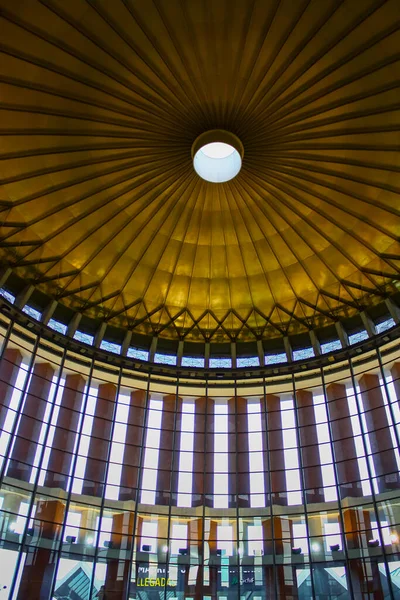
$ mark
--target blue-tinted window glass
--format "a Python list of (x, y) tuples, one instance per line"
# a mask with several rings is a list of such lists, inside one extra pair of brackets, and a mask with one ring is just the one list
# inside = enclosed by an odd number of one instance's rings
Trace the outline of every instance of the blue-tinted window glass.
[(64, 324), (60, 322), (53, 319), (50, 319), (48, 323), (48, 327), (62, 334), (66, 334), (67, 330), (67, 326)]
[(204, 358), (199, 357), (195, 357), (186, 356), (182, 357), (182, 366), (184, 366), (196, 368), (203, 368), (204, 366)]
[(109, 342), (105, 340), (102, 340), (100, 347), (100, 348), (108, 351), (113, 353), (120, 354), (121, 350), (121, 346), (115, 343)]
[(259, 366), (259, 360), (258, 356), (253, 356), (255, 357), (241, 357), (237, 358), (237, 366), (240, 367), (248, 367)]
[(280, 363), (287, 362), (287, 358), (286, 353), (280, 353), (276, 354), (270, 355), (265, 355), (265, 364), (267, 365), (271, 365)]
[(76, 331), (73, 337), (73, 339), (84, 343), (89, 345), (93, 345), (94, 337), (91, 335), (80, 331)]
[(2, 296), (11, 303), (14, 303), (15, 299), (15, 296), (3, 288), (0, 288), (0, 295)]
[(342, 347), (340, 340), (336, 339), (338, 340), (334, 340), (321, 344), (321, 350), (322, 354), (329, 353), (338, 350), (340, 350)]
[(131, 346), (128, 350), (127, 355), (129, 357), (138, 359), (144, 361), (148, 361), (148, 357), (149, 355), (148, 351), (143, 350), (132, 347)]
[(229, 358), (218, 358), (214, 357), (216, 358), (210, 358), (209, 365), (210, 368), (231, 368), (232, 364), (231, 359)]
[(376, 331), (377, 333), (381, 333), (389, 329), (390, 329), (396, 325), (395, 321), (391, 318), (388, 319), (376, 325)]
[(315, 356), (314, 351), (312, 347), (307, 348), (299, 349), (293, 351), (293, 360), (295, 361), (302, 360), (314, 357)]
[(349, 344), (352, 345), (362, 341), (368, 339), (368, 334), (364, 329), (360, 331), (353, 334), (349, 335)]
[(160, 364), (172, 365), (176, 365), (177, 360), (176, 356), (172, 355), (168, 355), (157, 353), (155, 353), (154, 358), (154, 362)]
[(40, 321), (41, 317), (41, 313), (32, 307), (27, 305), (26, 304), (22, 310), (25, 313), (36, 320)]

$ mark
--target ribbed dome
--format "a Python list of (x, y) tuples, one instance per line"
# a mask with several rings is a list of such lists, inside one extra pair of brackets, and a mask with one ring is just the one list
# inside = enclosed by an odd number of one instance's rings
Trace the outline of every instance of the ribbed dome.
[[(375, 303), (396, 290), (400, 263), (399, 141), (400, 15), (398, 1), (251, 1), (245, 2), (160, 0), (1, 2), (1, 250), (1, 262), (52, 298), (87, 315), (142, 332), (194, 340), (213, 333), (213, 339), (265, 337), (324, 325)], [(237, 178), (217, 185), (201, 180), (192, 167), (191, 147), (197, 136), (210, 129), (224, 129), (238, 136), (244, 147), (243, 166)]]

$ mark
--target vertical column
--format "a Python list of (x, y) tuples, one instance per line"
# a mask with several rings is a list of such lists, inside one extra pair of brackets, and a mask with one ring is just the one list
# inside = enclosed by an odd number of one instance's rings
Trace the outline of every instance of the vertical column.
[(191, 519), (188, 524), (188, 537), (190, 561), (189, 574), (189, 584), (194, 590), (194, 600), (203, 600), (203, 585), (204, 585), (202, 564), (203, 562), (203, 519), (199, 518), (200, 519)]
[(344, 510), (343, 514), (346, 542), (351, 558), (348, 563), (354, 597), (359, 598), (369, 597), (378, 600), (383, 600), (384, 595), (380, 583), (379, 569), (378, 562), (372, 558), (370, 562), (363, 560), (362, 555), (366, 553), (367, 541), (371, 534), (370, 530), (371, 526), (370, 513), (359, 509), (350, 508)]
[(178, 395), (176, 403), (176, 409), (175, 428), (174, 426), (175, 433), (173, 445), (173, 455), (171, 479), (171, 497), (170, 502), (172, 506), (177, 506), (178, 495), (179, 473), (180, 450), (181, 446), (182, 420), (182, 399)]
[[(213, 566), (208, 567), (209, 569), (209, 585), (204, 587), (203, 593), (209, 595), (213, 598), (217, 598), (218, 580), (218, 568), (214, 560)], [(210, 519), (209, 524), (209, 528), (208, 539), (204, 542), (208, 542), (210, 556), (216, 557), (217, 547), (217, 531), (218, 525), (217, 521)], [(203, 568), (207, 568), (206, 566)]]
[(54, 373), (54, 370), (49, 363), (36, 363), (33, 370), (29, 387), (22, 410), (21, 416), (16, 435), (13, 449), (7, 475), (14, 478), (29, 482), (37, 447), (46, 406), (46, 402), (48, 397)]
[(137, 500), (138, 496), (139, 474), (141, 446), (144, 442), (145, 405), (146, 401), (146, 392), (143, 390), (136, 390), (131, 393), (131, 400), (128, 415), (127, 428), (121, 476), (121, 480), (119, 498), (121, 500)]
[[(267, 430), (269, 453), (269, 460), (271, 480), (271, 502), (274, 504), (287, 505), (284, 453), (284, 449), (282, 429), (282, 423), (279, 397), (271, 394), (267, 394), (265, 399), (267, 412), (268, 412)], [(268, 464), (266, 455), (267, 443), (264, 446), (264, 465)]]
[(379, 377), (374, 374), (364, 374), (359, 381), (361, 392), (373, 461), (378, 482), (379, 491), (385, 492), (389, 489), (397, 489), (399, 485), (399, 477), (395, 451), (392, 442), (386, 410), (379, 382)]
[(228, 465), (229, 473), (228, 477), (229, 499), (229, 507), (250, 507), (250, 486), (249, 463), (248, 421), (247, 416), (247, 400), (243, 398), (239, 397), (237, 398), (231, 398), (228, 402)]
[(194, 436), (193, 473), (192, 496), (192, 506), (199, 506), (203, 505), (213, 507), (214, 479), (213, 467), (214, 453), (214, 401), (210, 398), (201, 397), (197, 399), (195, 403)]
[[(181, 414), (182, 405), (182, 401), (174, 395), (169, 395), (164, 397), (163, 402), (163, 409), (161, 423), (160, 445), (156, 489), (156, 504), (167, 505), (170, 503), (170, 492), (178, 491), (172, 489), (172, 472), (174, 443), (175, 411)], [(180, 433), (178, 429), (175, 438), (175, 447), (179, 449)], [(177, 426), (179, 426), (179, 422), (177, 418)]]
[(1, 359), (0, 366), (0, 430), (2, 430), (4, 425), (13, 392), (18, 374), (19, 369), (22, 359), (22, 354), (17, 348), (6, 348)]
[(68, 479), (70, 472), (79, 419), (85, 384), (85, 381), (81, 375), (77, 374), (68, 374), (65, 379), (65, 383), (56, 424), (52, 447), (50, 453), (47, 473), (45, 479), (45, 486), (52, 487), (59, 487), (65, 490), (67, 489)]
[[(283, 566), (284, 556), (290, 554), (293, 543), (293, 530), (292, 521), (286, 517), (275, 516), (262, 522), (264, 541), (264, 556), (269, 557), (268, 563), (271, 563), (273, 554), (278, 558), (275, 567), (271, 564), (264, 565), (264, 581), (268, 597), (275, 598), (275, 579), (277, 587), (277, 598), (285, 598), (291, 596), (295, 593), (295, 589), (294, 582), (296, 581), (295, 570), (290, 564), (285, 567)], [(291, 576), (287, 577), (289, 571)]]
[(133, 540), (134, 512), (128, 512), (118, 513), (113, 516), (113, 522), (111, 536), (111, 544), (109, 552), (110, 556), (107, 559), (107, 568), (104, 589), (107, 599), (114, 600), (123, 600), (129, 596), (130, 580), (129, 581), (130, 559), (130, 551)]
[(360, 482), (360, 474), (350, 414), (345, 385), (334, 383), (327, 386), (326, 391), (327, 401), (327, 412), (331, 427), (333, 452), (341, 498), (348, 496), (354, 497), (358, 497), (362, 496), (362, 488)]
[(27, 553), (27, 557), (24, 565), (18, 590), (17, 600), (36, 599), (49, 599), (51, 588), (57, 562), (57, 554), (52, 548), (56, 547), (58, 541), (61, 533), (62, 524), (64, 517), (65, 505), (59, 500), (41, 501), (37, 503), (37, 508), (35, 516), (35, 524), (40, 530), (36, 532), (43, 546), (32, 549)]
[(307, 503), (324, 502), (323, 482), (318, 443), (318, 439), (312, 392), (305, 390), (300, 390), (296, 392), (297, 411), (299, 426), (299, 433), (301, 449), (301, 454), (305, 488), (304, 492)]
[(116, 395), (116, 386), (110, 383), (99, 385), (91, 436), (84, 478), (82, 493), (95, 496), (102, 496), (104, 490), (107, 461), (111, 442), (112, 424)]
[(400, 363), (394, 363), (391, 369), (391, 374), (393, 379), (393, 383), (396, 395), (397, 400), (400, 404)]

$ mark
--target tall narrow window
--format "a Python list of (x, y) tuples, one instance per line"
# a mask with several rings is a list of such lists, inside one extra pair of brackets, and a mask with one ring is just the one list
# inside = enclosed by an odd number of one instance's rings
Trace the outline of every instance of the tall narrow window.
[(260, 507), (265, 506), (264, 479), (263, 445), (261, 427), (261, 406), (259, 400), (255, 401), (250, 400), (247, 402), (248, 418), (249, 457), (250, 483), (250, 507)]
[(222, 404), (215, 402), (214, 429), (215, 432), (214, 437), (214, 508), (228, 508), (229, 497), (228, 492), (228, 407), (226, 402)]
[(177, 506), (188, 507), (192, 506), (193, 455), (194, 433), (194, 412), (195, 406), (193, 401), (184, 401), (182, 404), (181, 429), (180, 441), (179, 458), (178, 496), (177, 502)]
[[(10, 438), (12, 429), (18, 416), (17, 411), (25, 384), (27, 390), (28, 388), (31, 375), (28, 371), (28, 365), (22, 362), (20, 365), (17, 376), (14, 389), (13, 389), (9, 405), (1, 434), (0, 435), (0, 468), (2, 467)], [(26, 380), (27, 376), (29, 378), (27, 383)], [(11, 456), (11, 451), (8, 455)]]
[[(51, 448), (53, 444), (55, 429), (58, 417), (60, 405), (65, 383), (65, 379), (60, 379), (57, 389), (55, 390), (57, 380), (57, 376), (54, 376), (51, 388), (50, 389), (49, 398), (38, 443), (41, 444), (45, 434), (45, 426), (49, 419), (48, 410), (50, 410), (50, 403), (56, 391), (55, 404), (51, 420), (49, 433), (48, 435), (46, 447), (44, 452), (42, 464), (40, 466), (40, 472), (38, 481), (39, 485), (44, 485), (45, 478), (48, 466), (50, 456)], [(41, 446), (39, 445), (36, 453), (35, 462), (39, 460), (39, 455), (41, 451)], [(33, 481), (34, 468), (31, 475), (31, 484)]]
[[(371, 495), (371, 483), (369, 479), (367, 460), (365, 454), (360, 423), (360, 419), (358, 414), (358, 410), (354, 390), (352, 386), (346, 386), (346, 393), (349, 406), (349, 410), (351, 417), (351, 423), (353, 431), (354, 441), (356, 450), (360, 476), (362, 480), (362, 489), (364, 495)], [(358, 388), (358, 398), (362, 411), (362, 404), (360, 392)], [(365, 435), (365, 439), (368, 452), (370, 452), (369, 441)], [(365, 419), (362, 419), (364, 430), (366, 432), (365, 423)], [(370, 461), (373, 470), (371, 471), (373, 475), (375, 475), (372, 461)]]
[(105, 496), (109, 499), (118, 500), (121, 479), (122, 467), (126, 436), (130, 397), (126, 394), (119, 394), (117, 400), (117, 404), (113, 435), (111, 446), (110, 459), (107, 475), (107, 480)]
[(325, 400), (323, 394), (314, 394), (313, 397), (315, 418), (318, 440), (318, 447), (320, 458), (321, 470), (324, 489), (324, 498), (326, 502), (337, 500), (337, 490), (335, 484), (335, 476), (332, 452), (330, 441), (329, 429), (327, 419), (327, 412)]
[(300, 481), (300, 474), (298, 452), (297, 437), (295, 423), (295, 416), (293, 399), (281, 400), (282, 429), (284, 450), (285, 470), (287, 493), (287, 499), (288, 505), (298, 504), (302, 504), (302, 497)]
[[(400, 461), (399, 450), (397, 446), (396, 434), (395, 431), (392, 418), (391, 409), (388, 403), (391, 401), (389, 389), (388, 388), (389, 398), (389, 402), (385, 385), (382, 378), (379, 378), (379, 382), (381, 389), (383, 401), (385, 408), (386, 415), (390, 433), (392, 445), (394, 449), (395, 458), (396, 460), (398, 469), (400, 470)], [(395, 416), (395, 411), (393, 411), (393, 412)], [(398, 419), (396, 419), (396, 420), (398, 424)]]
[[(73, 474), (74, 479), (72, 486), (72, 491), (75, 493), (82, 493), (83, 483), (89, 447), (93, 424), (94, 416), (97, 400), (97, 388), (90, 387), (86, 408), (86, 413), (81, 415), (81, 419), (83, 419), (82, 433), (78, 445), (78, 455), (76, 463), (75, 471)], [(84, 394), (86, 395), (87, 391), (87, 386), (85, 386)]]
[(389, 399), (395, 422), (396, 429), (399, 436), (400, 436), (400, 399), (397, 398), (392, 374), (390, 372), (386, 372), (385, 375), (389, 396)]
[(141, 503), (154, 504), (156, 495), (157, 471), (158, 467), (160, 440), (160, 432), (163, 404), (162, 400), (151, 399), (149, 405), (148, 423), (147, 428), (146, 435), (142, 482)]

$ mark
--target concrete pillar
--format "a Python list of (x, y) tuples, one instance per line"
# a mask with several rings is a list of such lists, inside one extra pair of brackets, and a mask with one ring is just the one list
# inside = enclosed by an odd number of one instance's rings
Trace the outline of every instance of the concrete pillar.
[(396, 303), (390, 298), (385, 298), (385, 303), (391, 316), (397, 325), (400, 323), (400, 309)]
[(83, 494), (101, 497), (104, 493), (107, 462), (111, 442), (112, 424), (116, 398), (116, 386), (110, 383), (99, 385), (90, 441), (82, 491)]
[(5, 284), (10, 275), (11, 275), (12, 271), (11, 267), (5, 267), (0, 270), (0, 288)]
[(263, 469), (265, 502), (265, 506), (269, 505), (271, 500), (270, 495), (271, 492), (269, 479), (270, 471), (267, 439), (268, 441), (267, 422), (265, 413), (266, 407), (266, 401), (263, 397), (260, 400), (261, 435), (262, 437), (262, 446), (263, 456), (262, 454)]
[(26, 305), (35, 289), (34, 285), (29, 284), (19, 293), (15, 300), (14, 306), (21, 309)]
[(75, 313), (73, 317), (68, 325), (67, 330), (67, 334), (69, 337), (73, 338), (77, 330), (82, 317), (82, 313)]
[(377, 478), (379, 491), (382, 492), (392, 489), (398, 489), (399, 485), (399, 476), (395, 450), (392, 442), (386, 410), (378, 377), (377, 375), (368, 373), (363, 375), (359, 381), (367, 426), (373, 461)]
[(131, 400), (128, 414), (127, 427), (123, 460), (119, 497), (120, 500), (132, 500), (137, 501), (139, 498), (139, 475), (141, 447), (144, 442), (144, 430), (145, 416), (146, 394), (145, 390), (136, 390), (131, 393)]
[(126, 512), (118, 513), (113, 516), (113, 522), (111, 536), (111, 546), (109, 551), (110, 557), (107, 557), (107, 568), (104, 589), (107, 600), (123, 600), (128, 597), (130, 585), (129, 575), (130, 561), (128, 557), (133, 541), (134, 513), (127, 511)]
[(346, 348), (349, 344), (348, 337), (348, 335), (340, 321), (336, 321), (335, 324), (336, 331), (338, 335), (339, 341), (341, 342), (342, 348)]
[(152, 339), (149, 351), (149, 362), (154, 362), (154, 357), (157, 349), (158, 337), (156, 336), (155, 335)]
[(359, 598), (367, 597), (376, 600), (383, 600), (383, 591), (380, 583), (379, 568), (378, 563), (372, 559), (370, 563), (361, 558), (362, 554), (367, 553), (367, 543), (371, 536), (370, 528), (371, 524), (370, 513), (361, 509), (345, 508), (343, 511), (343, 516), (346, 542), (350, 559), (349, 563), (349, 573), (353, 590), (354, 597)]
[(214, 479), (214, 401), (210, 398), (207, 399), (203, 397), (196, 399), (195, 405), (194, 432), (193, 480), (192, 487), (192, 506), (200, 506), (204, 504), (209, 507), (213, 507)]
[(320, 356), (321, 354), (321, 346), (316, 334), (314, 330), (309, 330), (309, 335), (312, 347), (314, 351), (315, 356)]
[(58, 303), (56, 300), (52, 300), (46, 307), (43, 312), (41, 320), (43, 324), (47, 325), (52, 317), (57, 307)]
[(398, 363), (394, 363), (391, 369), (391, 373), (393, 381), (393, 384), (395, 391), (398, 405), (400, 402), (400, 362), (396, 362)]
[(364, 311), (361, 311), (360, 314), (365, 330), (366, 330), (369, 337), (373, 337), (376, 333), (376, 328), (374, 323), (370, 316)]
[[(203, 521), (202, 517), (197, 519), (191, 519), (188, 524), (188, 547), (191, 565), (189, 569), (194, 570), (197, 568), (197, 564), (202, 565), (203, 543)], [(203, 570), (201, 566), (199, 566), (197, 572), (195, 581), (194, 586), (195, 591), (193, 596), (197, 600), (203, 600), (203, 586), (204, 582), (203, 577)]]
[(85, 381), (81, 375), (77, 374), (68, 374), (65, 380), (65, 384), (61, 400), (52, 446), (50, 453), (47, 471), (45, 479), (45, 486), (52, 487), (59, 487), (66, 490), (70, 471), (80, 415), (80, 411), (82, 403)]
[(209, 368), (210, 356), (210, 342), (208, 341), (205, 342), (204, 359), (204, 368), (207, 369)]
[(297, 390), (296, 395), (297, 411), (299, 426), (299, 433), (304, 480), (306, 503), (311, 503), (324, 502), (323, 482), (316, 424), (312, 392), (305, 390)]
[(260, 366), (265, 366), (265, 356), (264, 351), (263, 344), (261, 339), (258, 339), (257, 342), (257, 352), (259, 359)]
[(103, 322), (98, 329), (95, 336), (94, 341), (94, 347), (99, 348), (104, 337), (107, 327), (107, 323)]
[(52, 548), (57, 546), (59, 541), (64, 514), (65, 507), (64, 503), (56, 500), (38, 502), (35, 517), (35, 528), (40, 530), (34, 532), (41, 541), (42, 547), (33, 548), (27, 553), (27, 557), (22, 572), (17, 595), (17, 600), (25, 600), (29, 598), (33, 600), (43, 600), (49, 598), (53, 579), (57, 563), (57, 555)]
[(28, 482), (29, 481), (36, 452), (46, 406), (54, 372), (53, 367), (48, 363), (36, 363), (33, 369), (28, 391), (22, 409), (22, 413), (15, 437), (15, 441), (7, 473), (8, 476)]
[(127, 356), (128, 351), (130, 346), (132, 336), (132, 332), (128, 330), (125, 333), (124, 339), (122, 344), (121, 353), (122, 356)]
[(327, 386), (326, 390), (327, 402), (327, 411), (332, 433), (333, 454), (337, 475), (341, 498), (349, 497), (359, 497), (363, 495), (360, 479), (361, 480), (350, 414), (345, 385), (334, 383)]
[(232, 368), (235, 369), (237, 368), (237, 347), (236, 342), (231, 342), (230, 346), (231, 348), (231, 360)]
[[(282, 428), (282, 424), (280, 402), (280, 397), (270, 394), (266, 395), (267, 420), (268, 428), (267, 432), (268, 440), (270, 468), (271, 486), (271, 498), (273, 504), (286, 505), (287, 501), (286, 490), (287, 492), (285, 472), (284, 451)], [(266, 455), (264, 461), (264, 465), (268, 464)]]
[(4, 425), (14, 388), (16, 384), (16, 381), (22, 359), (22, 354), (18, 349), (9, 347), (4, 350), (0, 363), (0, 430), (2, 430)]
[(175, 411), (180, 414), (182, 410), (182, 401), (174, 395), (164, 396), (161, 426), (159, 456), (157, 477), (156, 490), (156, 504), (165, 505), (169, 505), (171, 501), (170, 495), (175, 493), (174, 502), (176, 505), (177, 479), (172, 477), (173, 460), (174, 444), (176, 452), (179, 448), (180, 436), (180, 427), (177, 421), (176, 426), (175, 444), (174, 442), (175, 422)]
[(177, 366), (180, 367), (182, 363), (183, 352), (184, 348), (184, 342), (185, 341), (181, 340), (178, 342), (177, 359)]
[[(264, 544), (264, 556), (270, 557), (271, 562), (273, 553), (278, 558), (278, 563), (283, 561), (283, 556), (290, 554), (293, 543), (293, 530), (292, 521), (286, 517), (276, 516), (262, 521)], [(281, 564), (274, 566), (268, 563), (264, 568), (264, 582), (266, 589), (267, 597), (275, 598), (275, 578), (278, 592), (277, 598), (283, 598), (288, 597), (287, 594), (291, 595), (294, 591), (291, 586), (293, 579), (292, 566), (288, 564), (287, 568), (292, 576), (288, 578)]]
[(250, 486), (249, 463), (248, 425), (247, 414), (247, 400), (243, 398), (239, 397), (237, 398), (231, 398), (228, 402), (228, 472), (229, 507), (232, 508), (237, 506), (244, 507), (250, 507)]
[(291, 344), (289, 338), (286, 336), (284, 336), (283, 339), (285, 351), (288, 363), (293, 361), (293, 352)]

